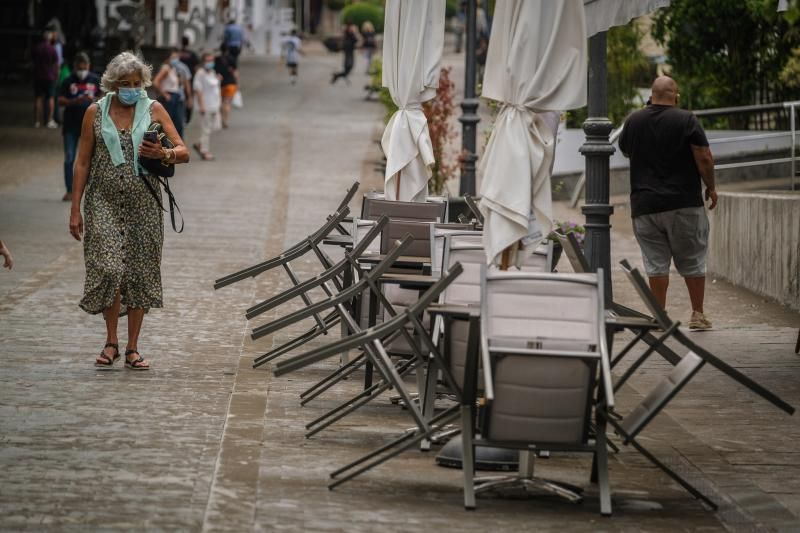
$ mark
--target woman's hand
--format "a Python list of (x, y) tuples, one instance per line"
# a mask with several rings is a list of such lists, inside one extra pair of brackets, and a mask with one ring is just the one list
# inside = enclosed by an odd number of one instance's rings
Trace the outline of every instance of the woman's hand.
[(83, 220), (80, 211), (72, 211), (70, 215), (69, 225), (69, 229), (70, 233), (77, 241), (81, 241), (84, 230)]
[(153, 143), (146, 140), (143, 140), (139, 147), (139, 155), (142, 157), (152, 159), (156, 159), (160, 160), (163, 159), (164, 155), (160, 141), (156, 143)]
[(169, 102), (171, 100), (171, 96), (170, 93), (166, 92), (162, 94), (162, 98), (163, 98), (165, 102)]

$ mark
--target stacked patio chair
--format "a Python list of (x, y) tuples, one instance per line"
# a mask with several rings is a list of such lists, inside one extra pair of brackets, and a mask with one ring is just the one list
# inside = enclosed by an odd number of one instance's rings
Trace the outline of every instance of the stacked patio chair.
[[(349, 328), (351, 335), (345, 338), (357, 337), (363, 331), (352, 315), (351, 302), (368, 288), (374, 292), (389, 312), (395, 313), (378, 288), (380, 280), (395, 263), (412, 241), (411, 235), (407, 235), (403, 240), (397, 243), (381, 261), (352, 285), (337, 292), (335, 287), (328, 281), (320, 282), (330, 296), (305, 308), (295, 311), (254, 329), (252, 337), (256, 339), (279, 330), (331, 308)], [(307, 438), (311, 436), (352, 412), (373, 399), (389, 388), (393, 388), (399, 393), (412, 417), (418, 422), (422, 422), (420, 411), (403, 384), (401, 377), (417, 365), (423, 364), (425, 360), (419, 355), (395, 365), (384, 349), (376, 350), (370, 345), (363, 345), (363, 355), (377, 370), (383, 380), (367, 388), (361, 393), (308, 424)], [(391, 342), (396, 336), (405, 336), (410, 345), (415, 345), (411, 338), (411, 333), (404, 328), (393, 332), (384, 339), (386, 343)], [(296, 356), (288, 361), (296, 361)], [(355, 261), (352, 256), (347, 259)], [(302, 289), (309, 289), (305, 285)]]
[[(576, 502), (582, 499), (580, 491), (569, 485), (533, 477), (532, 453), (524, 454), (519, 475), (481, 478), (474, 478), (474, 446), (505, 447), (529, 452), (541, 449), (551, 451), (588, 452), (594, 455), (593, 474), (599, 485), (601, 514), (611, 515), (604, 414), (598, 412), (613, 407), (614, 399), (605, 334), (602, 276), (595, 274), (561, 274), (484, 270), (481, 288), (481, 337), (480, 362), (483, 373), (483, 392), (485, 399), (480, 418), (480, 434), (477, 433), (475, 406), (478, 400), (477, 354), (471, 353), (466, 362), (464, 390), (461, 404), (464, 483), (464, 504), (467, 509), (475, 508), (475, 494), (492, 488), (520, 484), (524, 487), (547, 491)], [(595, 402), (595, 391), (603, 401)], [(597, 431), (591, 430), (594, 417)]]
[[(611, 367), (615, 368), (620, 361), (640, 342), (644, 342), (651, 347), (655, 347), (656, 352), (672, 365), (678, 364), (681, 360), (680, 356), (663, 343), (659, 343), (652, 333), (660, 327), (653, 317), (612, 301), (608, 309), (606, 324), (617, 331), (629, 330), (636, 336), (612, 359)], [(558, 235), (558, 239), (562, 246), (563, 251), (575, 273), (586, 273), (591, 272), (590, 266), (573, 233), (569, 233), (565, 235)]]
[[(328, 216), (326, 222), (317, 230), (304, 239), (287, 249), (277, 256), (250, 267), (220, 278), (215, 281), (214, 289), (219, 289), (245, 279), (256, 276), (273, 269), (280, 267), (286, 272), (293, 286), (297, 286), (300, 282), (291, 266), (291, 262), (298, 260), (312, 251), (324, 269), (328, 269), (333, 266), (334, 262), (320, 247), (322, 243), (331, 238), (338, 237), (351, 238), (343, 225), (346, 221), (349, 213), (348, 205), (355, 195), (360, 184), (356, 181), (348, 190), (334, 213)], [(286, 353), (308, 341), (327, 333), (340, 322), (336, 314), (332, 313), (322, 317), (316, 314), (314, 316), (315, 325), (305, 333), (283, 345), (275, 348), (263, 356), (273, 358)], [(348, 284), (349, 271), (342, 271), (339, 283)], [(310, 300), (304, 292), (301, 297), (306, 305), (310, 305)]]
[[(716, 368), (790, 415), (794, 413), (794, 408), (776, 395), (715, 356), (692, 341), (679, 329), (680, 323), (672, 321), (658, 303), (641, 274), (624, 259), (621, 263), (626, 274), (644, 303), (663, 332), (656, 341), (659, 345), (671, 338), (684, 346), (689, 350), (680, 360), (627, 415), (623, 416), (613, 408), (598, 411), (607, 421), (621, 438), (623, 444), (632, 446), (653, 464), (682, 486), (696, 498), (704, 502), (713, 509), (717, 509), (717, 504), (645, 448), (636, 438), (649, 424), (692, 379), (706, 363)], [(614, 384), (615, 391), (620, 388), (655, 350), (655, 346), (651, 345), (645, 353), (636, 360)]]
[[(382, 323), (327, 345), (278, 363), (274, 370), (275, 376), (281, 376), (351, 349), (360, 348), (366, 352), (373, 351), (381, 356), (375, 363), (383, 366), (383, 371), (392, 367), (384, 342), (411, 328), (421, 344), (411, 343), (417, 358), (430, 357), (431, 372), (441, 372), (444, 380), (453, 391), (460, 389), (432, 340), (429, 331), (423, 324), (423, 316), (430, 305), (438, 299), (440, 295), (462, 272), (461, 264), (454, 264), (411, 305)], [(435, 433), (457, 418), (459, 413), (457, 404), (429, 418), (423, 417), (424, 405), (421, 410), (409, 398), (410, 394), (401, 380), (394, 380), (392, 385), (404, 398), (416, 424), (415, 426), (387, 444), (330, 474), (334, 480), (328, 487), (333, 488), (377, 466), (426, 439), (432, 439)]]
[[(271, 269), (281, 266), (289, 273), (292, 280), (296, 285), (296, 278), (289, 264), (291, 261), (295, 260), (312, 251), (314, 244), (318, 245), (335, 230), (343, 235), (347, 235), (347, 231), (342, 224), (349, 213), (348, 205), (355, 195), (358, 189), (359, 183), (355, 182), (349, 189), (334, 213), (328, 216), (326, 222), (317, 230), (307, 237), (275, 257), (216, 280), (213, 288), (218, 289), (250, 277), (254, 277)], [(325, 267), (330, 266), (323, 263)]]
[[(767, 389), (731, 366), (689, 338), (680, 328), (680, 322), (672, 320), (665, 311), (658, 303), (641, 273), (630, 265), (627, 260), (622, 260), (621, 264), (626, 275), (647, 308), (653, 315), (655, 320), (663, 332), (657, 340), (658, 345), (663, 345), (669, 338), (680, 344), (696, 357), (700, 359), (701, 365), (707, 363), (714, 367), (753, 392), (788, 414), (793, 415), (795, 408)], [(633, 363), (618, 380), (623, 383), (634, 373), (656, 348), (652, 346)]]
[(478, 207), (476, 200), (469, 194), (464, 195), (464, 200), (476, 221), (481, 225), (484, 223), (484, 219), (483, 215)]
[[(307, 308), (313, 305), (306, 294), (316, 288), (323, 288), (329, 297), (334, 291), (339, 292), (351, 284), (344, 285), (340, 281), (349, 275), (351, 271), (358, 268), (358, 260), (367, 250), (372, 240), (378, 237), (388, 221), (385, 216), (371, 225), (369, 231), (364, 234), (362, 240), (349, 251), (344, 254), (344, 258), (335, 264), (330, 264), (327, 269), (317, 275), (249, 308), (246, 313), (246, 318), (251, 319), (299, 296), (306, 304)], [(322, 333), (313, 327), (312, 329), (279, 347), (256, 358), (254, 362), (254, 368), (263, 365), (286, 353), (303, 345)], [(341, 316), (334, 310), (326, 316), (326, 322), (332, 326), (341, 321)], [(272, 331), (262, 327), (256, 327), (253, 332), (253, 338), (257, 339)], [(314, 317), (319, 316), (318, 312), (313, 314)], [(314, 244), (315, 252), (319, 249)]]

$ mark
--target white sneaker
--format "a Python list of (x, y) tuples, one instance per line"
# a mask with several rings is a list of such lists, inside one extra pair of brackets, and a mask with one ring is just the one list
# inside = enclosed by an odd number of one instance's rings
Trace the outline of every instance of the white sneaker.
[(690, 319), (688, 323), (688, 328), (691, 330), (700, 331), (704, 331), (712, 329), (712, 324), (705, 314), (697, 311), (693, 311)]
[(41, 123), (38, 121), (37, 120), (34, 124), (34, 128), (39, 128), (41, 127)]
[(53, 120), (51, 120), (47, 123), (46, 127), (50, 129), (56, 129), (59, 127), (57, 123)]

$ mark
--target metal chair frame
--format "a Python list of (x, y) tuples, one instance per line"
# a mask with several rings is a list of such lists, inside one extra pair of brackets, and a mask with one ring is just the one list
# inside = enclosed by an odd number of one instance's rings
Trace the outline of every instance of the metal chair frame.
[[(410, 325), (422, 343), (423, 347), (412, 345), (420, 358), (426, 352), (430, 357), (430, 365), (438, 368), (429, 368), (429, 372), (441, 371), (444, 379), (454, 390), (458, 390), (455, 380), (444, 363), (441, 355), (431, 341), (429, 333), (423, 325), (421, 318), (426, 309), (438, 298), (440, 294), (462, 271), (461, 266), (457, 264), (450, 269), (435, 283), (411, 306), (380, 324), (358, 332), (337, 342), (321, 347), (278, 364), (273, 372), (277, 377), (333, 356), (346, 350), (361, 348), (368, 353), (370, 345), (377, 353), (382, 355), (384, 364), (391, 364), (383, 344), (384, 340), (406, 329)], [(330, 477), (335, 480), (328, 487), (332, 489), (385, 462), (426, 439), (431, 439), (434, 433), (458, 417), (458, 406), (454, 406), (427, 419), (415, 417), (416, 426), (383, 446), (333, 472)], [(392, 385), (403, 396), (409, 395), (401, 381)], [(406, 399), (408, 409), (417, 412), (415, 405)]]

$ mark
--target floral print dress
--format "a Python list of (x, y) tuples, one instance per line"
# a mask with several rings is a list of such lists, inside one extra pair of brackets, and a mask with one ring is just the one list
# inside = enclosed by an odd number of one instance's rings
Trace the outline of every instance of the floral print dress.
[(84, 252), (86, 272), (84, 295), (79, 306), (88, 313), (97, 314), (112, 304), (116, 291), (120, 290), (122, 307), (121, 314), (125, 314), (128, 308), (162, 308), (161, 264), (163, 237), (163, 218), (161, 209), (143, 180), (148, 179), (156, 192), (161, 195), (159, 184), (150, 175), (144, 178), (137, 175), (133, 159), (133, 144), (130, 130), (119, 130), (120, 141), (126, 163), (118, 167), (114, 166), (101, 132), (101, 113), (98, 109), (93, 124), (95, 141), (84, 204)]

